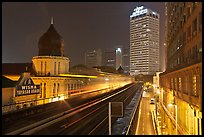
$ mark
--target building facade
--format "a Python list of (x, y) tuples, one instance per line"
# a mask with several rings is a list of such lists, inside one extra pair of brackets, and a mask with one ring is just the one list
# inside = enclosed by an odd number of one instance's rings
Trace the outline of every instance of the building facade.
[(123, 52), (122, 54), (122, 48), (118, 48), (115, 50), (116, 58), (115, 56), (116, 60), (116, 68), (115, 66), (116, 70), (121, 66), (121, 68), (123, 64), (122, 60), (123, 61), (122, 59), (123, 55), (122, 57)]
[[(167, 60), (167, 64), (166, 71), (160, 74), (160, 87), (162, 88), (161, 93), (162, 97), (161, 99), (162, 105), (161, 114), (163, 121), (161, 121), (167, 124), (168, 134), (176, 134), (176, 125), (178, 126), (177, 131), (178, 135), (179, 134), (202, 135), (202, 3), (200, 2), (165, 2), (166, 16), (166, 20), (167, 30), (166, 34)], [(173, 103), (176, 108), (170, 108), (169, 105)], [(178, 118), (176, 123), (175, 118)]]
[(129, 52), (129, 47), (127, 47), (120, 45), (118, 45), (114, 47), (114, 49), (107, 51), (106, 50), (103, 54), (103, 65), (106, 66), (110, 66), (115, 68), (116, 70), (121, 66), (124, 71), (125, 74), (129, 74), (129, 63), (130, 65), (129, 61), (130, 61), (129, 57), (130, 51)]
[(5, 112), (13, 110), (20, 109), (25, 107), (29, 107), (33, 105), (38, 105), (52, 102), (68, 98), (70, 91), (78, 89), (82, 87), (85, 83), (84, 78), (74, 78), (66, 76), (61, 76), (61, 74), (69, 74), (69, 62), (70, 62), (68, 57), (64, 56), (64, 43), (62, 38), (55, 29), (53, 24), (51, 24), (47, 31), (40, 37), (38, 44), (38, 56), (34, 56), (32, 59), (32, 63), (19, 63), (3, 64), (3, 72), (5, 73), (2, 75), (14, 81), (21, 81), (22, 75), (27, 75), (25, 76), (31, 78), (34, 84), (40, 86), (40, 92), (36, 94), (27, 94), (19, 96), (17, 95), (17, 91), (16, 87), (12, 88), (15, 90), (10, 90), (12, 96), (7, 96), (8, 100), (7, 98), (6, 102), (11, 99), (10, 104), (6, 104), (6, 106), (2, 106), (2, 110)]
[(124, 73), (127, 74), (129, 74), (130, 64), (130, 52), (129, 47), (124, 47), (123, 52), (123, 59), (122, 63), (123, 61), (122, 68), (124, 69)]
[(110, 66), (115, 68), (116, 64), (115, 54), (114, 50), (107, 50), (109, 51), (104, 51), (103, 56), (103, 65), (106, 66)]
[(85, 55), (85, 65), (88, 67), (101, 66), (102, 64), (102, 53), (100, 49), (96, 49), (98, 50), (91, 50), (86, 52)]
[(159, 72), (159, 43), (159, 14), (143, 6), (139, 6), (134, 9), (134, 11), (130, 17), (130, 75), (139, 75), (137, 74), (149, 75), (156, 74), (154, 73)]

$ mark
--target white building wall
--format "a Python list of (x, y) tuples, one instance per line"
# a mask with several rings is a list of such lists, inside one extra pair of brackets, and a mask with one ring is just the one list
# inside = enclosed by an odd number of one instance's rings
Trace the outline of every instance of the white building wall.
[[(49, 72), (51, 77), (52, 76), (58, 75), (62, 73), (69, 73), (69, 58), (65, 57), (51, 56), (34, 56), (32, 60), (34, 69), (35, 69), (38, 74), (38, 75), (42, 75), (43, 76), (48, 75)], [(56, 62), (56, 66), (55, 64)], [(59, 64), (60, 62), (60, 66)]]

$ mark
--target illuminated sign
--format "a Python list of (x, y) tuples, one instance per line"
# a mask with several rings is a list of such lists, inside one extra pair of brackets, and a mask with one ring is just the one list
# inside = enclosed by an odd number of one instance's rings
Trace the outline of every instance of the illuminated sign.
[(132, 17), (139, 16), (139, 15), (147, 13), (147, 9), (144, 9), (144, 6), (140, 6), (140, 7), (135, 8), (133, 14), (129, 17)]
[(17, 89), (16, 92), (16, 96), (28, 95), (33, 94), (39, 94), (40, 92), (40, 85), (28, 85), (26, 86), (17, 86), (16, 89)]
[(39, 94), (40, 92), (40, 85), (35, 85), (31, 78), (27, 78), (29, 79), (24, 79), (24, 80), (21, 85), (17, 85), (16, 88), (16, 92), (15, 96), (20, 96), (34, 94)]

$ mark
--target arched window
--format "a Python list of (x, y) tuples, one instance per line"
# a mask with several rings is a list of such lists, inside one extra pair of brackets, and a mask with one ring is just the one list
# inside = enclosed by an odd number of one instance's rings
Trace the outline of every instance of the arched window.
[(44, 83), (44, 98), (46, 98), (46, 83)]
[(20, 108), (20, 106), (16, 106), (16, 109), (19, 110)]
[(59, 88), (60, 84), (58, 82), (57, 94), (58, 97), (59, 90), (60, 86)]
[(27, 104), (25, 104), (24, 103), (23, 108), (26, 108), (27, 106)]
[(58, 62), (58, 74), (60, 74), (60, 62)]
[(54, 75), (56, 75), (56, 61), (54, 64)]
[(56, 91), (55, 93), (56, 89), (56, 84), (54, 82), (53, 94), (54, 97), (55, 95)]
[(45, 76), (46, 74), (46, 68), (47, 64), (45, 60)]
[(43, 73), (43, 62), (41, 60), (41, 76)]
[(42, 98), (42, 83), (40, 83), (40, 98)]

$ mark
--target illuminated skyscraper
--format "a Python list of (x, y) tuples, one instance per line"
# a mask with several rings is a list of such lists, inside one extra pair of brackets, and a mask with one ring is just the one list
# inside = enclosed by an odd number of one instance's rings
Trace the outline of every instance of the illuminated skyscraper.
[(115, 50), (116, 54), (116, 70), (121, 66), (122, 68), (122, 49), (120, 48), (118, 48)]
[(154, 74), (159, 71), (160, 71), (159, 66), (159, 14), (143, 6), (139, 6), (134, 9), (134, 11), (130, 17), (130, 75), (139, 75), (137, 74), (150, 75)]

